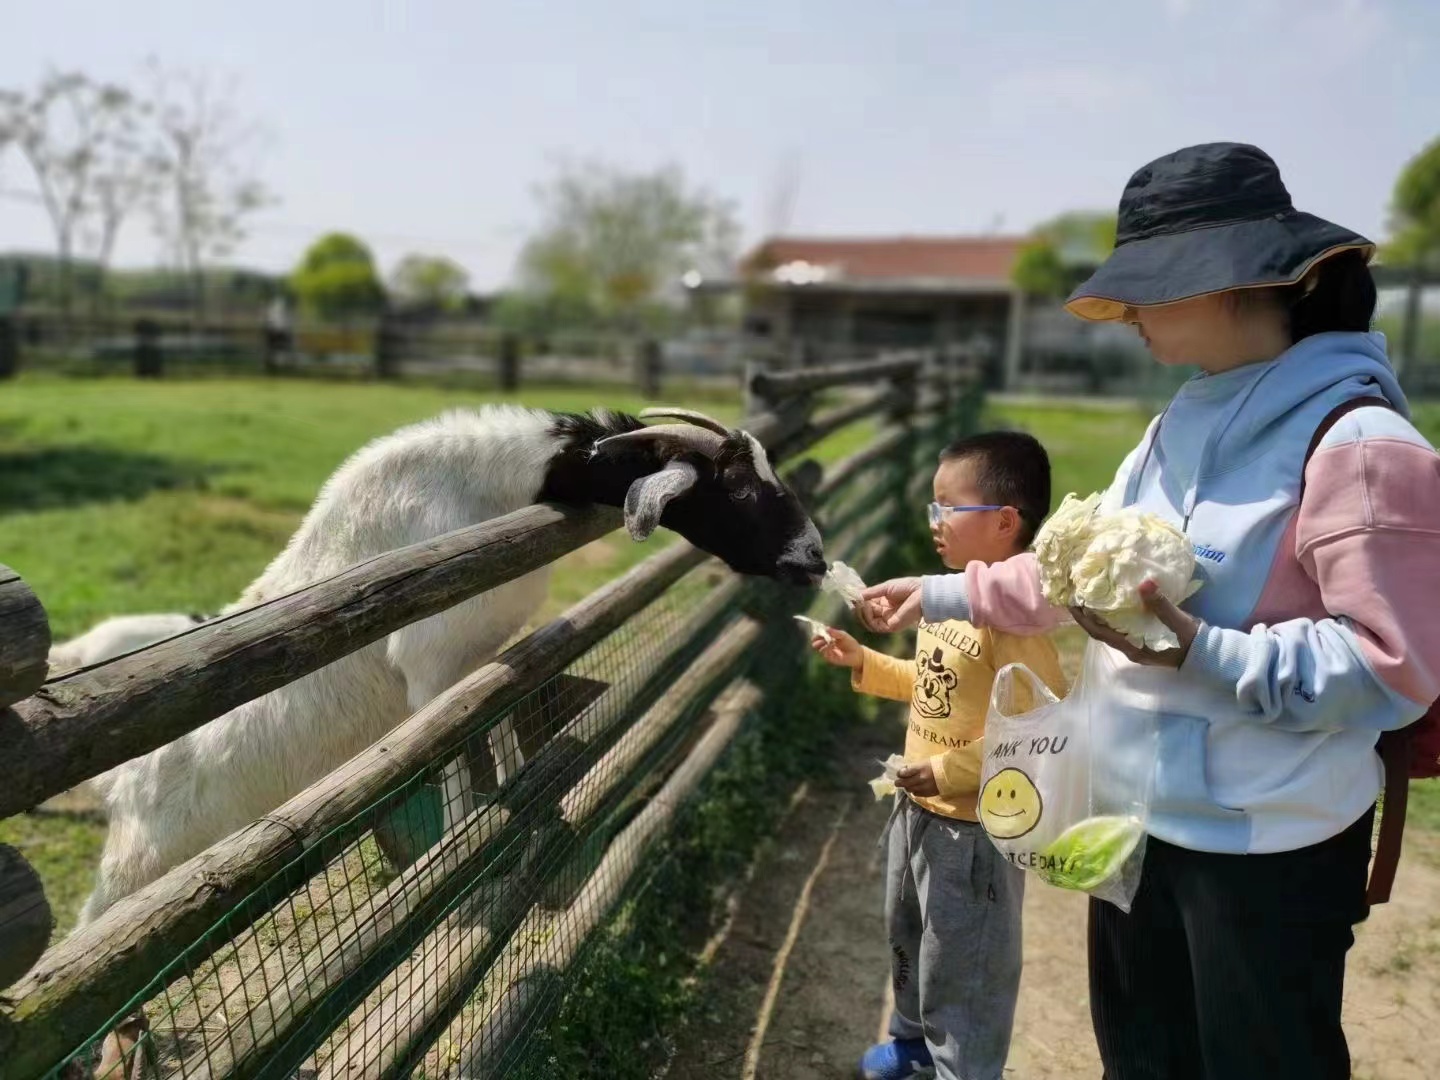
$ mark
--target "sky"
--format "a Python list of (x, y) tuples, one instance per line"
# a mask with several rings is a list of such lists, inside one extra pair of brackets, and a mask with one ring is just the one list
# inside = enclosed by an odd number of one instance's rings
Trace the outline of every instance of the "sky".
[[(137, 82), (146, 57), (234, 81), (238, 106), (265, 129), (250, 154), (278, 203), (257, 217), (233, 261), (279, 272), (295, 265), (308, 242), (326, 230), (350, 230), (372, 245), (384, 271), (409, 252), (446, 254), (468, 268), (476, 288), (502, 287), (539, 215), (533, 192), (561, 161), (601, 161), (636, 171), (677, 164), (692, 183), (736, 202), (747, 244), (773, 233), (820, 236), (1016, 233), (1068, 209), (1112, 207), (1133, 170), (1178, 146), (1219, 139), (1254, 142), (1276, 157), (1298, 206), (1383, 239), (1390, 188), (1405, 162), (1440, 131), (1440, 4), (1432, 0), (1005, 0), (670, 0), (563, 0), (498, 3), (481, 0), (255, 0), (225, 4), (180, 0), (0, 0), (0, 87), (26, 88), (51, 66)], [(49, 248), (51, 232), (40, 208), (14, 195), (34, 188), (22, 161), (0, 159), (0, 250)], [(121, 236), (118, 263), (157, 266), (163, 256), (148, 224), (136, 219)]]

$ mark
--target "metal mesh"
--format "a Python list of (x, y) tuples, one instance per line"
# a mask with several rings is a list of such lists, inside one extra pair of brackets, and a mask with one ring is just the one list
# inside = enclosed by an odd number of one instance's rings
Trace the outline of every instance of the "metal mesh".
[[(688, 574), (582, 657), (502, 714), (477, 718), (477, 733), (436, 753), (427, 767), (312, 847), (217, 923), (64, 1064), (93, 1065), (110, 1030), (137, 1031), (140, 1075), (279, 1077), (503, 1075), (563, 996), (568, 971), (633, 880), (655, 834), (653, 796), (717, 715), (713, 703), (748, 667), (759, 643), (769, 653), (765, 680), (775, 678), (777, 651), (800, 663), (806, 651), (788, 615), (803, 603), (823, 611), (824, 601), (738, 580), (708, 564)], [(944, 426), (937, 424), (852, 476), (819, 511), (831, 558), (872, 558), (918, 509), (907, 490)], [(764, 637), (741, 608), (769, 624)], [(120, 1064), (98, 1075), (122, 1076)]]

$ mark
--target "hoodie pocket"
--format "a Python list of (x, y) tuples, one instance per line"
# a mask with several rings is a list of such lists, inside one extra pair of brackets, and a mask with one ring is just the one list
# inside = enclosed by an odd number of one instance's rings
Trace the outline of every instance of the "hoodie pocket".
[(1245, 852), (1249, 833), (1249, 817), (1242, 811), (1220, 805), (1213, 796), (1207, 775), (1207, 740), (1209, 723), (1205, 718), (1166, 711), (1159, 714), (1158, 755), (1151, 815), (1151, 831), (1162, 839), (1202, 850)]

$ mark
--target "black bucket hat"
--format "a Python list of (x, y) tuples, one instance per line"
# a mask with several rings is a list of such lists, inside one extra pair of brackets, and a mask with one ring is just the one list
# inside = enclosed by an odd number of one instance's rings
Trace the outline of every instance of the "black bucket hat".
[(1274, 161), (1257, 147), (1238, 143), (1212, 143), (1189, 147), (1157, 159), (1133, 174), (1119, 204), (1116, 248), (1109, 258), (1065, 303), (1069, 312), (1094, 321), (1119, 320), (1127, 307), (1155, 306), (1227, 290), (1295, 284), (1321, 260), (1345, 250), (1361, 250), (1367, 260), (1374, 255), (1374, 244), (1358, 234), (1295, 208)]

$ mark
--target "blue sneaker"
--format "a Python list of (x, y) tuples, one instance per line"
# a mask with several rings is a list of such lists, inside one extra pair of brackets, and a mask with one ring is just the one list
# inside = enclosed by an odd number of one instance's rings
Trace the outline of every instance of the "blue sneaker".
[(932, 1057), (923, 1039), (905, 1039), (876, 1044), (866, 1051), (859, 1063), (857, 1075), (861, 1080), (902, 1080), (913, 1077), (933, 1077), (935, 1073)]

